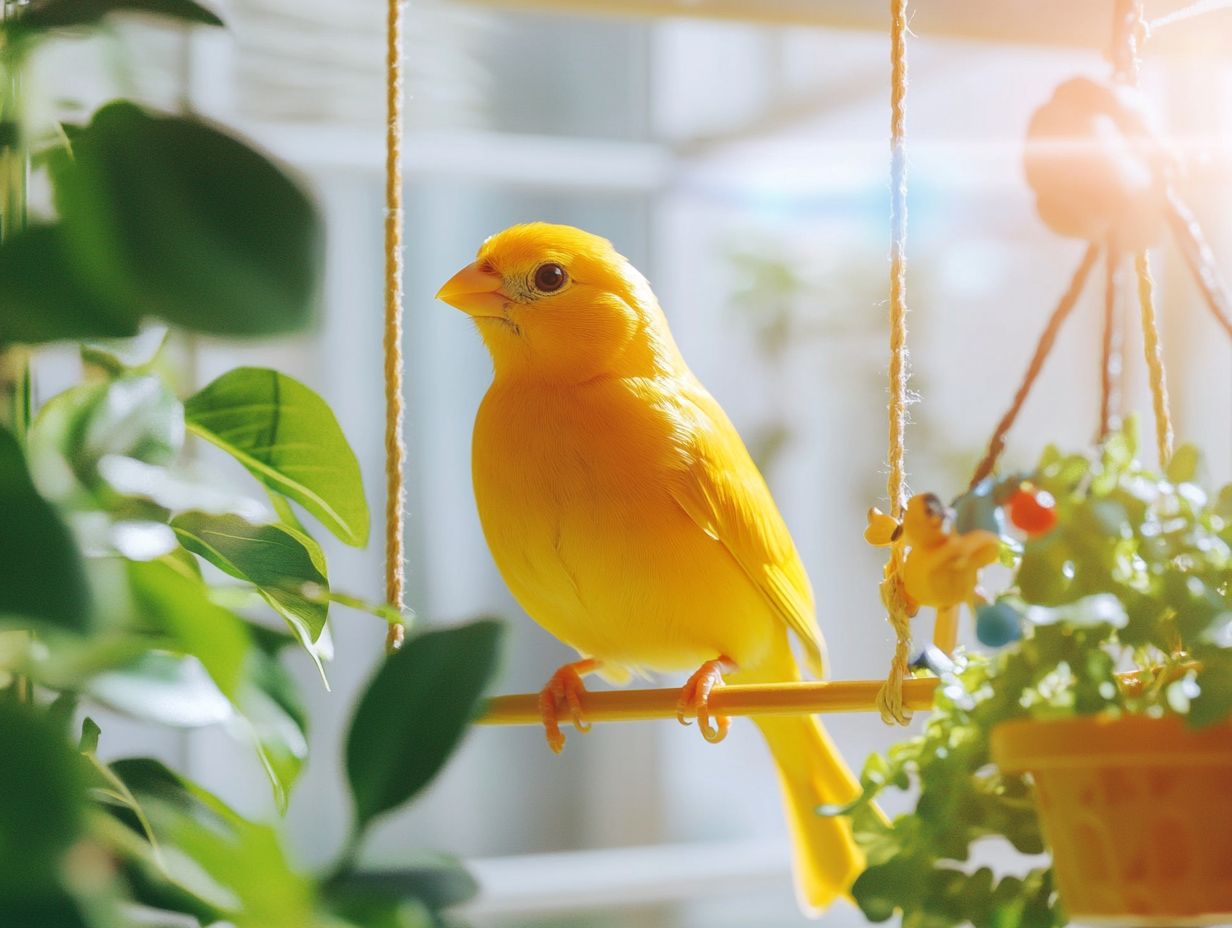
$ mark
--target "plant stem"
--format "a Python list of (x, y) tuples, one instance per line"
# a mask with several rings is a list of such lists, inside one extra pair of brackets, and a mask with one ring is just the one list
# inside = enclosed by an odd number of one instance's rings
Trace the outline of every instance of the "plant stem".
[[(22, 124), (21, 90), (22, 86), (22, 52), (17, 48), (7, 44), (0, 52), (0, 65), (4, 69), (0, 81), (0, 244), (27, 227), (28, 217), (29, 153)], [(28, 350), (19, 346), (0, 346), (0, 417), (23, 444), (30, 421), (32, 410), (31, 370)], [(8, 0), (4, 0), (3, 19), (7, 21), (18, 14), (16, 6)]]
[[(23, 56), (18, 48), (6, 43), (0, 50), (0, 192), (0, 245), (25, 228), (28, 220), (29, 152), (22, 123), (21, 80)], [(32, 416), (32, 381), (29, 349), (22, 346), (6, 346), (0, 343), (0, 424), (7, 426), (24, 447)], [(24, 673), (13, 675), (9, 693), (20, 703), (30, 702), (32, 681)], [(10, 0), (3, 0), (2, 17), (5, 21), (19, 15), (19, 7)]]

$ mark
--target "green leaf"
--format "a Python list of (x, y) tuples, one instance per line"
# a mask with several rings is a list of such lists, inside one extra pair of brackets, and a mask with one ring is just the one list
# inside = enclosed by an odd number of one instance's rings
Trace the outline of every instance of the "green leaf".
[(239, 702), (239, 708), (250, 729), (250, 733), (259, 758), (273, 789), (275, 802), (280, 813), (285, 813), (289, 803), (290, 793), (307, 759), (308, 747), (304, 732), (304, 721), (286, 710), (278, 698), (263, 688), (253, 685), (246, 688)]
[[(351, 895), (341, 895), (332, 901), (331, 906), (334, 912), (343, 917), (348, 925), (362, 926), (366, 928), (444, 928), (446, 923), (440, 919), (427, 907), (421, 903), (383, 896), (355, 894)], [(456, 924), (450, 920), (449, 925)]]
[(67, 691), (59, 692), (47, 708), (48, 718), (58, 731), (62, 733), (66, 739), (72, 737), (72, 731), (75, 719), (75, 715), (79, 700), (76, 692)]
[[(117, 865), (132, 901), (155, 910), (180, 913), (190, 916), (203, 926), (211, 926), (226, 919), (226, 914), (171, 877), (164, 868), (161, 857), (156, 855), (152, 846), (135, 835), (127, 834), (118, 824), (106, 829)], [(168, 928), (181, 925), (179, 920), (168, 923)]]
[(129, 563), (128, 570), (134, 607), (145, 624), (166, 634), (187, 654), (196, 657), (205, 668), (222, 694), (234, 698), (238, 693), (250, 645), (245, 625), (233, 614), (211, 602), (203, 584), (183, 575), (168, 564), (155, 561)]
[(407, 801), (432, 780), (445, 763), (480, 706), (483, 693), (495, 672), (503, 627), (497, 621), (485, 620), (458, 627), (420, 633), (408, 639), (401, 650), (386, 660), (362, 697), (353, 719), (346, 746), (347, 773), (356, 808), (356, 832), (362, 831), (376, 816)]
[(212, 794), (149, 758), (115, 762), (112, 766), (146, 810), (160, 845), (177, 850), (165, 855), (166, 873), (173, 884), (189, 889), (200, 900), (224, 913), (227, 920), (238, 928), (298, 928), (315, 923), (312, 918), (313, 894), (311, 883), (291, 869), (273, 829), (247, 821)]
[(307, 714), (294, 680), (279, 661), (279, 653), (289, 638), (254, 625), (252, 629), (254, 642), (257, 646), (250, 654), (249, 683), (240, 697), (239, 708), (248, 725), (261, 762), (273, 787), (275, 802), (280, 812), (285, 813), (291, 790), (299, 775), (307, 758)]
[(285, 811), (291, 789), (306, 760), (305, 713), (289, 677), (273, 658), (254, 646), (244, 621), (210, 601), (202, 583), (162, 562), (128, 564), (134, 602), (148, 624), (167, 634), (172, 640), (204, 665), (221, 694), (229, 697), (240, 717), (228, 713), (217, 721), (231, 720), (228, 730), (251, 741), (270, 780), (278, 809)]
[(130, 376), (103, 383), (83, 384), (58, 394), (43, 406), (31, 427), (28, 443), (33, 469), (44, 492), (56, 500), (88, 505), (99, 487), (98, 469), (104, 458), (115, 456), (157, 466), (175, 460), (183, 445), (185, 430), (183, 406), (160, 378), (152, 376)]
[(1201, 453), (1197, 447), (1191, 444), (1184, 444), (1177, 448), (1167, 465), (1165, 474), (1170, 483), (1177, 484), (1191, 482), (1197, 478), (1201, 464)]
[(1232, 715), (1232, 648), (1202, 648), (1199, 656), (1204, 668), (1197, 678), (1199, 693), (1191, 702), (1188, 720), (1191, 725), (1199, 727), (1226, 722)]
[(866, 917), (872, 922), (884, 922), (891, 918), (899, 908), (909, 910), (917, 905), (925, 890), (918, 861), (910, 858), (900, 858), (878, 865), (869, 867), (861, 873), (852, 886), (852, 895)]
[(1227, 484), (1221, 488), (1216, 495), (1216, 499), (1213, 508), (1213, 513), (1220, 518), (1226, 521), (1232, 521), (1232, 484)]
[(251, 680), (280, 707), (283, 712), (294, 722), (302, 733), (308, 730), (308, 716), (295, 679), (279, 660), (282, 649), (294, 640), (279, 631), (252, 624), (250, 628), (255, 646), (254, 659), (250, 673)]
[(221, 335), (272, 335), (300, 329), (310, 321), (318, 290), (322, 239), (318, 215), (307, 194), (267, 157), (205, 123), (186, 118), (153, 116), (131, 103), (117, 102), (98, 110), (89, 126), (74, 135), (71, 153), (52, 159), (52, 180), (68, 255), (76, 275), (107, 304), (125, 306), (132, 314), (157, 316), (184, 328)]
[(32, 483), (16, 437), (0, 427), (0, 511), (3, 515), (4, 530), (0, 532), (0, 615), (47, 622), (70, 630), (85, 631), (90, 625), (91, 597), (82, 560), (70, 533), (53, 507), (40, 496)]
[(62, 890), (54, 890), (35, 899), (0, 897), (0, 924), (7, 926), (29, 926), (33, 928), (93, 928), (98, 922), (88, 921), (83, 913), (83, 907), (67, 893)]
[(116, 710), (138, 718), (176, 727), (193, 728), (224, 722), (234, 717), (235, 710), (198, 659), (161, 651), (148, 651), (120, 668), (106, 671), (90, 680), (84, 688), (96, 700)]
[(288, 499), (279, 493), (267, 487), (266, 492), (271, 505), (280, 522), (304, 534), (308, 533)]
[(0, 343), (18, 343), (35, 344), (65, 339), (116, 338), (136, 335), (141, 314), (112, 300), (91, 286), (78, 269), (67, 247), (62, 228), (50, 225), (32, 225), (0, 245)]
[(82, 726), (81, 735), (79, 743), (79, 752), (84, 753), (96, 753), (101, 730), (97, 723), (91, 717), (87, 716), (83, 719)]
[(85, 784), (82, 764), (52, 720), (33, 705), (0, 700), (0, 796), (5, 797), (0, 804), (0, 899), (6, 902), (35, 899), (53, 892), (60, 858), (76, 839), (81, 826)]
[(369, 534), (369, 516), (358, 463), (332, 411), (317, 394), (293, 379), (266, 368), (239, 368), (222, 375), (185, 403), (189, 429), (232, 454), (259, 480), (269, 488), (299, 503), (346, 544), (364, 546)]
[(332, 900), (347, 900), (367, 897), (403, 900), (416, 900), (433, 911), (461, 904), (474, 897), (479, 888), (475, 879), (455, 858), (435, 856), (387, 871), (355, 870), (345, 871), (330, 881), (328, 891)]
[(285, 619), (304, 644), (309, 647), (319, 638), (327, 619), (329, 585), (324, 557), (318, 545), (309, 537), (285, 525), (251, 523), (235, 515), (211, 515), (190, 511), (175, 517), (171, 525), (182, 545), (230, 575), (255, 585), (263, 596)]
[(20, 34), (74, 26), (92, 25), (113, 12), (135, 12), (152, 14), (192, 23), (216, 26), (223, 26), (222, 20), (207, 8), (191, 0), (40, 0), (36, 0), (11, 25)]
[(169, 861), (169, 869), (178, 880), (193, 885), (194, 874), (185, 868), (199, 869), (213, 886), (213, 891), (201, 892), (203, 897), (228, 913), (230, 922), (238, 928), (302, 928), (312, 921), (312, 891), (310, 883), (290, 868), (272, 828), (244, 821), (237, 816), (227, 821), (228, 828), (222, 829), (170, 803), (152, 799), (143, 801), (161, 843), (174, 847), (182, 853)]

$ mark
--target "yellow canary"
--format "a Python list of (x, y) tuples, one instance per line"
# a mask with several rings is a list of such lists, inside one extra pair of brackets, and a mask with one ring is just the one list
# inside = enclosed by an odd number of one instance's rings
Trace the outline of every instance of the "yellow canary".
[[(444, 284), (437, 297), (471, 315), (492, 357), (495, 377), (478, 411), (473, 435), (472, 480), (485, 537), (501, 574), (523, 609), (549, 632), (579, 652), (581, 660), (560, 668), (543, 689), (541, 704), (549, 745), (558, 752), (564, 744), (557, 717), (567, 712), (584, 731), (579, 702), (582, 674), (596, 672), (619, 683), (635, 671), (695, 671), (681, 692), (680, 719), (695, 716), (708, 740), (720, 740), (728, 722), (708, 712), (709, 691), (725, 679), (740, 683), (796, 681), (801, 677), (789, 643), (789, 630), (800, 640), (810, 672), (822, 674), (823, 644), (808, 576), (767, 486), (727, 415), (685, 365), (649, 283), (607, 240), (571, 227), (536, 223), (512, 227), (486, 240), (473, 262)], [(795, 850), (797, 886), (803, 907), (816, 914), (845, 892), (864, 865), (847, 819), (820, 817), (818, 805), (850, 802), (860, 791), (856, 781), (815, 717), (758, 717), (757, 721), (777, 764)]]

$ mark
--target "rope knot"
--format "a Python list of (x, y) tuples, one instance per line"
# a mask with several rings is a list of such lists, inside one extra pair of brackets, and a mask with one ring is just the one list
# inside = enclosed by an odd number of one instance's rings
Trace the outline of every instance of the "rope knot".
[(896, 640), (895, 651), (888, 675), (876, 697), (876, 705), (885, 724), (907, 725), (911, 720), (913, 713), (904, 705), (903, 684), (908, 674), (911, 643), (910, 617), (915, 610), (913, 602), (907, 592), (903, 577), (903, 568), (905, 561), (903, 541), (899, 540), (892, 547), (879, 588), (880, 595), (887, 612), (887, 619), (895, 631)]

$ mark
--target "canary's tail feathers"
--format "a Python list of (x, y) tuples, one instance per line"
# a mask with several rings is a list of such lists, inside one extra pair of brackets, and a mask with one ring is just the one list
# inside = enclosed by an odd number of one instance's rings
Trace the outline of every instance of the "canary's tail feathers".
[(820, 816), (817, 811), (820, 805), (848, 803), (858, 795), (860, 786), (818, 720), (810, 716), (768, 717), (758, 721), (778, 768), (786, 815), (794, 847), (794, 868), (797, 891), (802, 909), (811, 917), (818, 917), (837, 897), (849, 898), (849, 888), (864, 867), (864, 855), (855, 842), (849, 818)]

